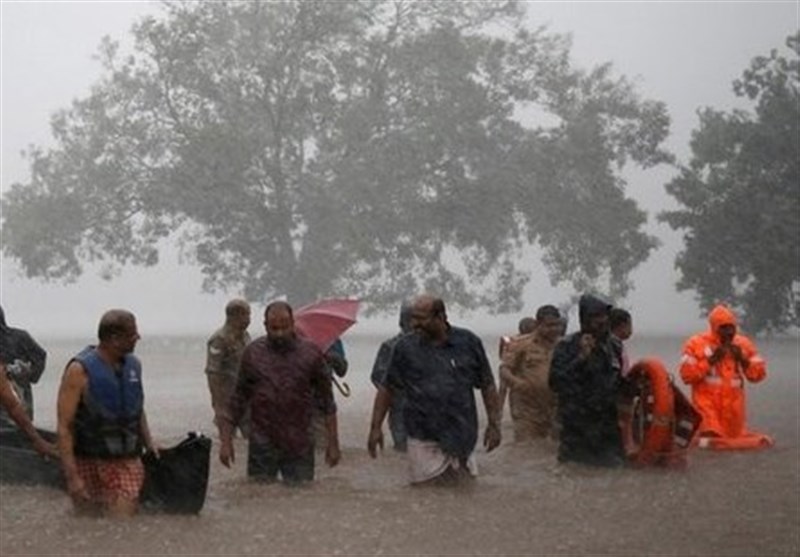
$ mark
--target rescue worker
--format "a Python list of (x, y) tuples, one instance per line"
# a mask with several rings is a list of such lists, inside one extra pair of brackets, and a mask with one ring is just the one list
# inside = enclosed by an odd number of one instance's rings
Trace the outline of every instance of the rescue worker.
[(746, 431), (745, 395), (744, 382), (761, 382), (766, 376), (766, 364), (751, 340), (737, 332), (737, 320), (735, 314), (724, 305), (717, 305), (709, 314), (709, 330), (692, 336), (685, 344), (680, 365), (680, 374), (684, 383), (691, 386), (693, 404), (702, 417), (698, 443), (700, 447), (718, 449), (759, 448), (773, 445), (772, 439), (766, 435)]

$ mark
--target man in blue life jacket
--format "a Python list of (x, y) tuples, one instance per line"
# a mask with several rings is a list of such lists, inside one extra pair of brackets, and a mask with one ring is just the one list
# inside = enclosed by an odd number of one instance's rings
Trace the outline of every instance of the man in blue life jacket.
[(115, 309), (106, 312), (101, 318), (98, 329), (99, 345), (87, 347), (69, 361), (63, 375), (57, 403), (59, 449), (68, 490), (77, 511), (82, 514), (105, 514), (113, 516), (129, 516), (136, 512), (145, 474), (141, 458), (143, 448), (157, 453), (150, 433), (144, 409), (141, 364), (133, 352), (139, 336), (134, 315), (127, 310)]

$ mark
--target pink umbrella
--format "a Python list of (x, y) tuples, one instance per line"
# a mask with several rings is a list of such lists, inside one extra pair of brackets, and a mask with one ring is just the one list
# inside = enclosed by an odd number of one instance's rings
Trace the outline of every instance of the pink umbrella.
[(324, 352), (328, 350), (334, 342), (338, 338), (356, 322), (356, 317), (359, 307), (359, 299), (323, 299), (300, 308), (294, 311), (294, 321), (297, 332), (312, 341)]

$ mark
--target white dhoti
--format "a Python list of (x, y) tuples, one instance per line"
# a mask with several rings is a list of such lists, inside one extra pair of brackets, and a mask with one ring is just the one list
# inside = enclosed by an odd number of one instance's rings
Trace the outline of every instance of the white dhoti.
[[(409, 462), (410, 483), (420, 483), (436, 478), (451, 468), (457, 471), (464, 467), (458, 458), (444, 453), (435, 441), (425, 441), (412, 438), (408, 438), (407, 449), (407, 454)], [(472, 477), (477, 476), (478, 471), (475, 456), (472, 452), (466, 460), (466, 470)]]

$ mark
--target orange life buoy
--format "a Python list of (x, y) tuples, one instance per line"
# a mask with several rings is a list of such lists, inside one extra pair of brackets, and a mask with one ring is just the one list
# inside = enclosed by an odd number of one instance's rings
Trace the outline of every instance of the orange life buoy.
[(628, 376), (635, 386), (635, 393), (627, 403), (630, 406), (626, 416), (623, 411), (620, 423), (627, 456), (634, 465), (648, 465), (659, 464), (666, 465), (677, 464), (673, 437), (676, 425), (675, 414), (675, 397), (671, 381), (664, 365), (657, 358), (645, 358), (633, 365)]

